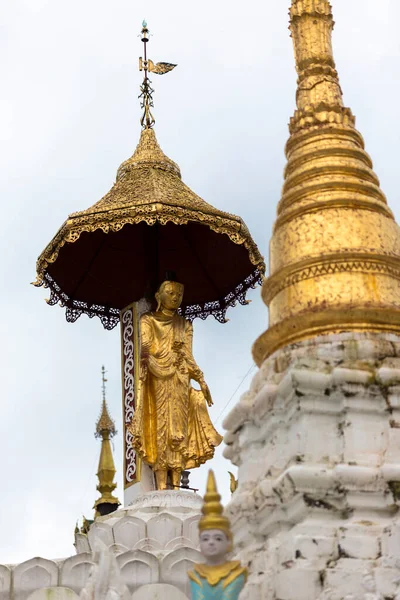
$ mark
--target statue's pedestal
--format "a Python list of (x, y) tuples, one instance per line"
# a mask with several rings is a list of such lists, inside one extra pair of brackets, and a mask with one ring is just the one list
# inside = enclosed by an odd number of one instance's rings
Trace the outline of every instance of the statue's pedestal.
[(227, 448), (223, 454), (239, 467), (239, 487), (227, 509), (233, 528), (237, 557), (249, 567), (250, 577), (241, 598), (251, 600), (367, 600), (400, 599), (400, 337), (387, 334), (345, 334), (317, 338), (287, 347), (266, 360), (254, 378), (250, 389), (225, 420)]
[(142, 496), (151, 492), (155, 491), (155, 478), (150, 466), (145, 463), (142, 463), (141, 468), (141, 480), (128, 487), (124, 491), (124, 501), (123, 503), (125, 507), (132, 505), (135, 500)]
[[(96, 586), (107, 593), (107, 583), (109, 577), (112, 589), (128, 588), (127, 594), (135, 600), (143, 598), (150, 600), (184, 600), (190, 597), (187, 573), (195, 562), (202, 562), (202, 557), (198, 549), (198, 524), (203, 499), (194, 493), (185, 491), (155, 491), (136, 498), (131, 506), (119, 510), (95, 521), (88, 534), (76, 534), (75, 541), (77, 555), (65, 559), (49, 560), (37, 557), (16, 565), (0, 565), (0, 600), (45, 600), (52, 597), (62, 600), (76, 600), (86, 586), (95, 561), (98, 567), (96, 576), (102, 577), (101, 585)], [(117, 564), (109, 559), (109, 552), (115, 555)], [(95, 600), (103, 600), (101, 593)], [(108, 564), (110, 572), (103, 567)], [(100, 553), (107, 555), (101, 559)]]
[(187, 572), (195, 562), (202, 562), (202, 557), (198, 549), (198, 524), (203, 499), (193, 492), (181, 491), (153, 491), (133, 499), (131, 505), (103, 517), (98, 518), (91, 527), (87, 536), (82, 534), (76, 534), (76, 547), (78, 556), (87, 556), (96, 546), (96, 540), (101, 540), (116, 556), (122, 579), (131, 593), (136, 592), (143, 586), (157, 585), (153, 592), (159, 594), (162, 585), (166, 584), (165, 592), (171, 595), (171, 587), (181, 592), (176, 598), (189, 598), (189, 586)]

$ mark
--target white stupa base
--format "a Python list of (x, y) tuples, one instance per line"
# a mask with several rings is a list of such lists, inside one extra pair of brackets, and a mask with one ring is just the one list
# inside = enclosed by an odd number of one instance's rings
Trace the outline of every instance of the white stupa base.
[(252, 382), (251, 387), (225, 420), (227, 448), (223, 454), (239, 467), (239, 486), (227, 510), (232, 521), (238, 558), (250, 568), (250, 578), (241, 596), (243, 600), (400, 600), (400, 337), (387, 334), (341, 334), (321, 337), (285, 348), (266, 360)]

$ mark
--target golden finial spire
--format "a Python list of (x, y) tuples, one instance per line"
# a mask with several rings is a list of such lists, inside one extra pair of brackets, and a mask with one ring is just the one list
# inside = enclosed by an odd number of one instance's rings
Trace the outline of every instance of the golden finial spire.
[(233, 473), (228, 471), (228, 473), (230, 477), (230, 490), (232, 494), (237, 490), (238, 486), (238, 481), (235, 477)]
[(102, 365), (102, 410), (96, 425), (95, 437), (102, 438), (102, 443), (97, 475), (99, 482), (96, 489), (101, 493), (101, 497), (94, 503), (95, 517), (103, 516), (112, 512), (117, 509), (120, 504), (118, 499), (111, 494), (115, 489), (117, 484), (113, 482), (116, 471), (111, 448), (110, 439), (117, 433), (114, 422), (109, 415), (106, 400), (106, 386), (105, 369)]
[(334, 25), (331, 6), (327, 0), (292, 0), (290, 12), (290, 29), (293, 40), (298, 78), (297, 109), (290, 123), (290, 137), (286, 146), (287, 163), (283, 190), (270, 247), (270, 275), (263, 287), (263, 299), (269, 307), (270, 327), (256, 342), (253, 349), (254, 358), (259, 365), (277, 349), (293, 342), (325, 333), (345, 331), (400, 332), (400, 232), (373, 170), (371, 159), (365, 151), (363, 138), (355, 127), (355, 120), (350, 109), (345, 107), (333, 56), (331, 36)]
[(96, 430), (95, 437), (103, 437), (103, 432), (108, 433), (109, 437), (113, 437), (117, 433), (114, 422), (111, 418), (109, 414), (107, 405), (106, 400), (106, 384), (107, 380), (105, 376), (106, 371), (104, 366), (102, 366), (102, 409), (99, 418), (96, 424)]
[(222, 530), (230, 540), (232, 536), (229, 520), (223, 515), (223, 507), (221, 503), (221, 497), (217, 490), (214, 472), (209, 469), (206, 491), (204, 498), (204, 503), (202, 509), (203, 516), (201, 518), (199, 522), (199, 528), (200, 532), (211, 529), (215, 529)]
[(147, 26), (147, 22), (144, 20), (142, 24), (141, 37), (144, 47), (144, 57), (139, 57), (139, 70), (144, 72), (144, 78), (140, 88), (141, 93), (139, 97), (141, 100), (141, 107), (143, 111), (141, 123), (143, 129), (150, 129), (155, 125), (155, 120), (151, 111), (154, 106), (153, 101), (153, 96), (154, 90), (151, 86), (151, 82), (148, 76), (148, 72), (152, 72), (156, 74), (164, 74), (172, 70), (176, 65), (174, 64), (161, 62), (156, 64), (151, 60), (147, 58), (147, 44), (149, 40), (149, 30)]

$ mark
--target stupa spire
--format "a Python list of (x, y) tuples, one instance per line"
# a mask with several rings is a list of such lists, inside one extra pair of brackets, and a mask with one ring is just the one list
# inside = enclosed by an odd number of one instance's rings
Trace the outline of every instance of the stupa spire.
[[(332, 51), (332, 32), (334, 25), (331, 7), (327, 0), (304, 0), (293, 2), (290, 11), (290, 30), (293, 41), (298, 81), (296, 101), (299, 112), (307, 111), (314, 116), (324, 107), (330, 110), (336, 108), (337, 113), (343, 113), (343, 99)], [(291, 123), (291, 131), (301, 115), (297, 113)], [(349, 109), (345, 110), (354, 125), (354, 120)]]
[(270, 327), (255, 343), (253, 351), (255, 360), (259, 364), (277, 349), (293, 342), (325, 333), (344, 331), (378, 331), (400, 332), (400, 232), (386, 201), (360, 133), (355, 129), (355, 120), (350, 109), (345, 107), (332, 52), (332, 31), (334, 25), (331, 6), (327, 0), (292, 0), (290, 11), (290, 29), (293, 40), (298, 80), (296, 99), (297, 108), (290, 122), (290, 137), (286, 146), (287, 163), (282, 194), (270, 247), (270, 275), (263, 287), (263, 298), (270, 311)]
[(97, 475), (99, 482), (96, 489), (101, 493), (101, 497), (94, 503), (95, 517), (106, 515), (116, 510), (120, 504), (119, 500), (111, 494), (118, 485), (113, 481), (116, 471), (110, 441), (111, 438), (117, 433), (114, 422), (109, 415), (106, 399), (106, 386), (105, 369), (103, 365), (102, 370), (102, 408), (100, 416), (97, 422), (95, 436), (102, 439), (102, 443)]

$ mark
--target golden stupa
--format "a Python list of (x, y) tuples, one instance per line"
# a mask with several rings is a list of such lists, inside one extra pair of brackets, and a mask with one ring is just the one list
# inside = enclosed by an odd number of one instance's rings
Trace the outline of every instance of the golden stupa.
[(331, 38), (334, 25), (331, 6), (328, 0), (293, 0), (290, 12), (290, 29), (293, 40), (298, 77), (297, 108), (289, 126), (290, 136), (286, 146), (287, 165), (284, 174), (285, 180), (270, 247), (270, 275), (263, 285), (263, 299), (269, 307), (270, 327), (254, 344), (253, 355), (258, 365), (278, 348), (316, 335), (340, 331), (400, 332), (400, 232), (372, 167), (371, 159), (365, 151), (363, 138), (355, 127), (355, 119), (350, 109), (345, 107), (333, 56)]

